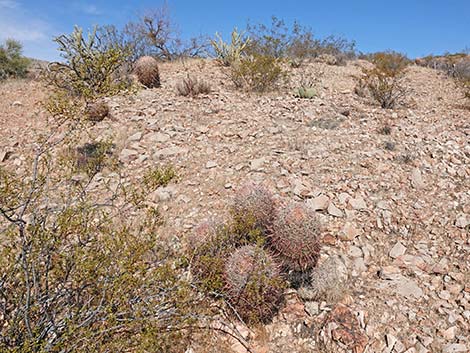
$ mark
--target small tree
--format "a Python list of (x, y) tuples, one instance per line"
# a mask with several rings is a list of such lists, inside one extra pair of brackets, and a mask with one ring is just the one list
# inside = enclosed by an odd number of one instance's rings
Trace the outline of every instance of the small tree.
[(85, 37), (81, 28), (75, 27), (74, 31), (69, 35), (62, 35), (53, 39), (58, 45), (58, 49), (65, 61), (64, 63), (58, 62), (51, 63), (49, 66), (48, 75), (49, 80), (59, 89), (69, 92), (72, 96), (84, 98), (86, 100), (92, 100), (106, 95), (115, 94), (129, 86), (130, 82), (121, 70), (127, 62), (130, 56), (130, 48), (124, 47), (119, 43), (107, 40), (98, 27), (96, 27)]
[(124, 33), (131, 38), (134, 46), (134, 50), (141, 56), (148, 55), (164, 60), (170, 61), (180, 57), (195, 57), (203, 55), (208, 44), (204, 37), (194, 37), (186, 42), (182, 40), (175, 24), (170, 16), (166, 2), (162, 7), (149, 10), (135, 22), (129, 22), (124, 29)]
[(11, 77), (14, 78), (20, 78), (25, 77), (27, 73), (27, 69), (31, 61), (22, 55), (22, 44), (18, 41), (11, 39), (7, 39), (3, 45), (0, 45), (0, 81)]
[(363, 69), (363, 76), (359, 80), (358, 85), (363, 88), (366, 88), (374, 100), (378, 102), (382, 108), (391, 109), (402, 100), (406, 94), (405, 90), (402, 83), (407, 68), (410, 62), (408, 58), (404, 55), (396, 52), (389, 51), (376, 53), (372, 55), (370, 60), (375, 66), (370, 69)]

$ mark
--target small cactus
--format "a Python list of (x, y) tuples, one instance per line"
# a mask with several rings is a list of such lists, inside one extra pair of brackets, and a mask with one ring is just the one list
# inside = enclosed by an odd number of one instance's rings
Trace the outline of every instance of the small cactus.
[(158, 66), (158, 62), (153, 57), (147, 56), (143, 56), (136, 61), (134, 71), (140, 83), (149, 88), (160, 87), (160, 79)]
[(317, 96), (317, 93), (315, 89), (311, 87), (298, 87), (294, 92), (294, 96), (298, 98), (309, 99), (311, 99)]
[(85, 109), (86, 116), (89, 121), (98, 122), (99, 122), (105, 119), (109, 114), (109, 107), (106, 102), (101, 101), (97, 101), (92, 103), (88, 103)]
[(225, 272), (226, 292), (228, 300), (242, 318), (250, 323), (266, 322), (271, 319), (278, 309), (281, 302), (285, 283), (280, 274), (279, 267), (274, 260), (266, 251), (259, 247), (250, 245), (246, 245), (236, 250), (228, 259), (225, 266)]
[(302, 203), (293, 202), (280, 212), (273, 225), (273, 233), (270, 237), (270, 244), (274, 252), (279, 258), (288, 271), (295, 271), (306, 272), (316, 266), (320, 252), (320, 226), (319, 221), (314, 210)]
[(259, 227), (266, 235), (272, 227), (276, 212), (276, 204), (272, 193), (262, 185), (248, 184), (237, 190), (231, 207), (232, 213), (235, 219), (253, 218), (257, 227)]

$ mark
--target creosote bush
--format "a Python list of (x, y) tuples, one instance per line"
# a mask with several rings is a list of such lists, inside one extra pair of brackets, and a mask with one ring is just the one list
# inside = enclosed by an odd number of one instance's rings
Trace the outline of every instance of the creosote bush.
[(242, 88), (249, 91), (262, 92), (260, 93), (275, 89), (279, 83), (287, 78), (287, 73), (282, 66), (282, 60), (271, 56), (254, 54), (256, 55), (245, 57), (230, 67), (230, 78), (237, 88)]
[(11, 39), (7, 39), (4, 44), (0, 45), (0, 81), (9, 78), (21, 78), (25, 77), (27, 73), (27, 69), (30, 64), (30, 60), (22, 55), (22, 44), (18, 41)]
[(158, 167), (149, 170), (144, 176), (143, 180), (146, 187), (151, 191), (155, 190), (161, 186), (166, 186), (172, 181), (177, 179), (177, 174), (173, 166), (169, 165), (168, 166)]
[(305, 204), (297, 202), (293, 202), (279, 212), (273, 226), (273, 232), (270, 236), (269, 243), (278, 258), (288, 271), (300, 272), (307, 272), (316, 266), (320, 252), (320, 244), (321, 228), (318, 218), (313, 210)]
[(96, 27), (85, 37), (81, 28), (76, 27), (70, 35), (57, 36), (54, 40), (58, 45), (58, 49), (65, 61), (51, 63), (48, 68), (47, 79), (54, 87), (67, 92), (71, 95), (89, 101), (102, 97), (116, 94), (130, 87), (130, 81), (127, 76), (122, 70), (130, 56), (130, 48), (119, 46), (119, 43), (105, 41), (100, 30)]
[(134, 67), (134, 71), (140, 83), (149, 88), (155, 88), (160, 87), (160, 78), (159, 73), (158, 64), (157, 60), (152, 57), (148, 56), (143, 56), (137, 60)]
[[(83, 178), (73, 178), (76, 161), (71, 155), (69, 163), (59, 163), (52, 157), (52, 149), (57, 148), (57, 142), (40, 142), (31, 163), (31, 172), (24, 176), (0, 166), (0, 226), (2, 230), (0, 237), (0, 318), (0, 351), (25, 352), (59, 352), (138, 351), (181, 352), (187, 349), (192, 330), (197, 326), (198, 320), (210, 314), (204, 299), (185, 278), (186, 270), (177, 253), (162, 240), (158, 228), (160, 220), (152, 206), (135, 207), (128, 199), (129, 191), (121, 184), (109, 195), (90, 192), (90, 185), (108, 187), (96, 178), (95, 165), (101, 165), (101, 148), (91, 144), (80, 147), (80, 153), (91, 160), (82, 163), (94, 171)], [(106, 198), (97, 200), (97, 196)]]
[(96, 174), (102, 170), (104, 166), (110, 165), (111, 161), (112, 151), (114, 146), (111, 141), (104, 141), (98, 142), (86, 143), (83, 145), (76, 148), (75, 153), (75, 167), (77, 171), (84, 172), (90, 175)]
[(405, 97), (406, 93), (402, 83), (407, 67), (410, 62), (408, 58), (402, 54), (394, 52), (380, 52), (372, 55), (370, 59), (375, 68), (367, 69), (363, 69), (363, 75), (359, 80), (356, 90), (358, 94), (363, 95), (366, 89), (374, 100), (379, 103), (382, 108), (388, 109), (392, 108), (397, 104)]
[(209, 94), (211, 91), (210, 84), (188, 74), (187, 76), (177, 83), (176, 88), (178, 94), (182, 96), (188, 96), (195, 97), (201, 94)]
[(259, 247), (250, 245), (246, 245), (234, 251), (226, 262), (224, 276), (225, 274), (226, 290), (228, 300), (242, 318), (249, 323), (254, 323), (265, 322), (271, 319), (273, 315), (277, 312), (281, 303), (283, 291), (286, 286), (284, 280), (281, 276), (279, 266), (269, 254), (263, 249)]

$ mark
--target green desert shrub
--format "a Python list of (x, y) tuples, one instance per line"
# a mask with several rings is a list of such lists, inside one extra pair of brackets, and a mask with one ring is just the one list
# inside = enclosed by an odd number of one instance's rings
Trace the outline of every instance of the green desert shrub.
[(160, 166), (153, 168), (149, 170), (145, 173), (143, 181), (145, 186), (151, 191), (155, 190), (159, 187), (163, 186), (167, 186), (170, 182), (177, 179), (177, 174), (173, 166), (170, 165), (166, 166)]
[(285, 287), (285, 282), (281, 276), (279, 266), (272, 257), (262, 248), (250, 245), (246, 245), (234, 251), (226, 261), (224, 273), (227, 299), (241, 318), (251, 324), (256, 323), (269, 321), (278, 310), (282, 300), (282, 294)]
[(0, 225), (2, 229), (0, 236), (0, 312), (2, 324), (0, 328), (0, 352), (97, 352), (140, 351), (179, 352), (186, 351), (192, 329), (199, 317), (206, 317), (204, 298), (196, 292), (185, 276), (186, 270), (175, 251), (162, 240), (152, 212), (148, 212), (130, 222), (127, 217), (135, 212), (119, 192), (110, 196), (109, 202), (97, 202), (89, 189), (89, 184), (98, 182), (94, 174), (84, 179), (70, 179), (67, 174), (49, 155), (51, 144), (40, 150), (32, 162), (31, 173), (17, 176), (17, 172), (0, 167)]
[(321, 246), (321, 227), (317, 215), (311, 208), (304, 204), (299, 202), (292, 202), (280, 211), (273, 225), (273, 230), (269, 240), (269, 244), (273, 252), (289, 274), (290, 279), (293, 284), (304, 277), (304, 274), (308, 272), (315, 267), (319, 258)]
[(230, 67), (230, 78), (237, 88), (242, 88), (249, 91), (264, 92), (275, 89), (279, 84), (281, 82), (287, 78), (287, 73), (282, 66), (282, 60), (271, 56), (256, 54), (255, 55), (244, 57), (237, 63)]
[(215, 54), (216, 59), (224, 66), (229, 66), (240, 61), (244, 54), (246, 47), (250, 43), (250, 39), (245, 36), (244, 32), (238, 32), (238, 28), (234, 28), (231, 34), (231, 41), (232, 42), (228, 43), (224, 41), (220, 34), (216, 33), (215, 38), (210, 41), (213, 50)]
[(22, 55), (22, 44), (18, 41), (11, 39), (7, 39), (4, 44), (0, 45), (0, 81), (9, 78), (22, 78), (26, 76), (28, 67), (30, 64), (30, 60)]
[(404, 55), (396, 52), (384, 52), (376, 53), (371, 56), (370, 61), (374, 64), (374, 68), (364, 68), (362, 77), (359, 78), (356, 92), (364, 93), (365, 89), (369, 94), (382, 108), (388, 109), (392, 108), (403, 100), (406, 95), (406, 91), (403, 85), (403, 81), (406, 70), (411, 61)]
[(103, 40), (102, 33), (97, 26), (86, 37), (81, 28), (76, 27), (70, 35), (63, 34), (53, 39), (58, 44), (58, 49), (65, 62), (55, 62), (50, 64), (48, 69), (47, 78), (56, 88), (69, 92), (73, 96), (82, 98), (88, 101), (105, 96), (116, 94), (130, 86), (130, 80), (122, 70), (126, 66), (130, 56), (130, 49), (108, 41)]

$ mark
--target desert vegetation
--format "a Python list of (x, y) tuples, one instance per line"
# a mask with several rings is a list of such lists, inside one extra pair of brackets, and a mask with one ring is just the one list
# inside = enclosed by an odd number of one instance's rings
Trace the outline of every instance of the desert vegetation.
[(182, 40), (166, 6), (148, 12), (120, 28), (111, 25), (97, 26), (87, 31), (78, 27), (53, 39), (63, 60), (47, 64), (39, 76), (26, 82), (30, 60), (23, 56), (21, 43), (10, 39), (0, 46), (0, 93), (7, 98), (18, 91), (20, 98), (0, 103), (10, 115), (2, 121), (7, 131), (0, 147), (0, 352), (348, 352), (415, 352), (434, 351), (458, 352), (465, 344), (469, 307), (467, 247), (470, 222), (468, 203), (468, 108), (470, 104), (470, 58), (465, 52), (412, 60), (393, 50), (359, 55), (354, 41), (334, 36), (316, 37), (311, 28), (272, 17), (271, 23), (249, 23), (242, 29), (234, 28), (228, 38), (219, 33)]

